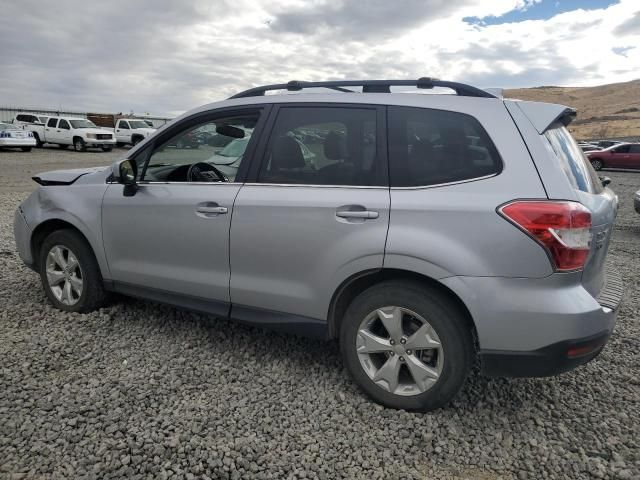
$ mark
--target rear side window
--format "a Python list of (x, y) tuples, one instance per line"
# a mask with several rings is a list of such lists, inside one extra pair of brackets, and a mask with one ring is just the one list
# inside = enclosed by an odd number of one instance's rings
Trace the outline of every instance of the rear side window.
[(554, 124), (544, 134), (557, 159), (560, 161), (560, 165), (568, 179), (575, 189), (590, 193), (600, 193), (603, 189), (595, 171), (578, 145), (564, 125), (560, 124)]
[(55, 127), (58, 119), (54, 117), (55, 118), (51, 118), (48, 120), (47, 127)]
[(335, 185), (372, 186), (385, 184), (377, 165), (376, 120), (376, 110), (363, 108), (321, 107), (284, 107), (279, 110), (258, 178), (259, 183), (314, 185)]
[(389, 107), (388, 113), (389, 149), (389, 162), (391, 187), (411, 187), (436, 185), (473, 179), (498, 174), (502, 168), (502, 163), (496, 148), (484, 129), (476, 119), (466, 114), (447, 111), (408, 107)]

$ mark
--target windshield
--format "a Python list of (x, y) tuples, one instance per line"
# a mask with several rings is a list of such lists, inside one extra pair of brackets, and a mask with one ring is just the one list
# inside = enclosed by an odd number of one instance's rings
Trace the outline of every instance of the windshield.
[(132, 129), (149, 128), (149, 126), (143, 121), (131, 120), (130, 119), (129, 124), (131, 128)]
[(72, 127), (76, 129), (87, 128), (96, 128), (96, 125), (92, 122), (88, 120), (71, 120), (69, 121)]
[(248, 143), (248, 139), (236, 139), (231, 142), (224, 148), (217, 154), (225, 157), (239, 157), (243, 155), (246, 149)]

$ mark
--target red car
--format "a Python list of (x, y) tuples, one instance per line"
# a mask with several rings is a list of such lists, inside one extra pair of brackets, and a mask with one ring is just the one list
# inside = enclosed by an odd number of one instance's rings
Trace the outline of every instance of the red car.
[(602, 150), (586, 152), (587, 156), (595, 170), (600, 170), (603, 168), (629, 168), (640, 169), (640, 143), (625, 143), (612, 146)]

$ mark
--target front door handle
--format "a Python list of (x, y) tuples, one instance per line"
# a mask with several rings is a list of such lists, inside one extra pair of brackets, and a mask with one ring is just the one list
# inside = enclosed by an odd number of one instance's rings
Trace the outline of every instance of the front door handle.
[(197, 205), (196, 214), (202, 217), (208, 218), (228, 213), (227, 207), (221, 206), (215, 202), (204, 202)]

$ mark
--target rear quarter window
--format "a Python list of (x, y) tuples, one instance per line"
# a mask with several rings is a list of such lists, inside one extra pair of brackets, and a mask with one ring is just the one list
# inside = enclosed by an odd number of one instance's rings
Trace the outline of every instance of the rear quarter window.
[(553, 124), (544, 134), (549, 146), (569, 181), (575, 189), (590, 193), (600, 193), (603, 189), (602, 185), (595, 171), (575, 140), (563, 124)]
[(392, 187), (415, 187), (437, 185), (481, 178), (498, 174), (502, 169), (502, 162), (495, 146), (487, 133), (477, 120), (470, 115), (448, 111), (410, 107), (394, 107), (388, 109), (389, 155), (390, 180)]

